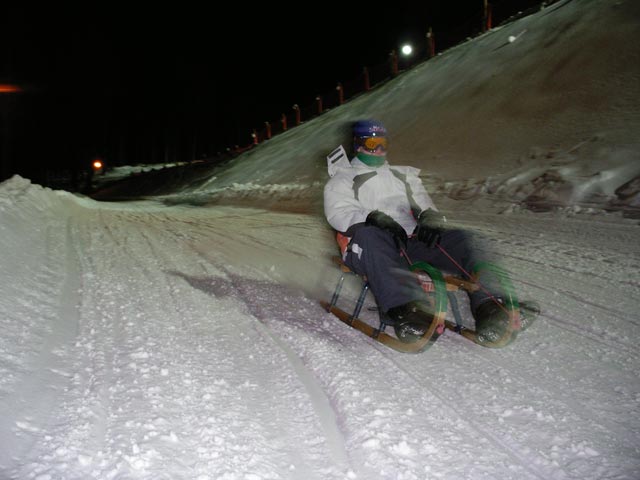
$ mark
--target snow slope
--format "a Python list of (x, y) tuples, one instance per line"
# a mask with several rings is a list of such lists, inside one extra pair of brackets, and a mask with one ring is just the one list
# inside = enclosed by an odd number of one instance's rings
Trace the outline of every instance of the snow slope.
[[(418, 355), (401, 354), (381, 346), (322, 311), (316, 300), (329, 296), (338, 275), (328, 258), (336, 251), (332, 233), (318, 209), (322, 147), (327, 154), (340, 139), (309, 135), (330, 120), (344, 124), (358, 115), (372, 115), (391, 94), (408, 106), (417, 93), (408, 80), (420, 77), (415, 69), (386, 86), (276, 138), (210, 175), (152, 200), (104, 203), (35, 185), (18, 176), (0, 183), (0, 478), (14, 479), (374, 479), (635, 479), (640, 477), (640, 353), (638, 349), (640, 248), (634, 206), (638, 196), (637, 150), (632, 142), (615, 143), (586, 121), (575, 136), (599, 139), (552, 149), (540, 139), (514, 138), (508, 167), (464, 168), (465, 176), (448, 162), (424, 175), (438, 205), (455, 224), (487, 236), (512, 276), (520, 298), (535, 298), (544, 306), (540, 319), (509, 348), (486, 350), (448, 332), (428, 351)], [(504, 28), (506, 33), (551, 25), (574, 18), (575, 30), (597, 13), (604, 22), (627, 18), (619, 31), (637, 31), (634, 1), (573, 0)], [(406, 156), (422, 131), (414, 126), (415, 138), (396, 138), (390, 158)], [(637, 132), (630, 106), (615, 109), (629, 121), (617, 134), (630, 140)], [(394, 127), (415, 122), (398, 111), (386, 118)], [(358, 281), (353, 277), (345, 288), (347, 298), (355, 295)], [(439, 61), (464, 53), (462, 45)]]
[(211, 209), (163, 206), (158, 203), (99, 204), (43, 189), (17, 177), (2, 184), (2, 248), (13, 255), (3, 261), (2, 302), (2, 406), (0, 464), (3, 478), (249, 478), (447, 478), (633, 478), (640, 472), (639, 359), (636, 336), (640, 257), (636, 224), (630, 220), (572, 218), (555, 214), (476, 215), (471, 209), (459, 212), (460, 223), (495, 239), (523, 297), (539, 298), (545, 309), (541, 320), (512, 347), (497, 351), (475, 346), (447, 332), (431, 350), (421, 355), (402, 355), (382, 347), (323, 312), (314, 297), (327, 294), (336, 276), (326, 260), (335, 249), (319, 217), (230, 207)]

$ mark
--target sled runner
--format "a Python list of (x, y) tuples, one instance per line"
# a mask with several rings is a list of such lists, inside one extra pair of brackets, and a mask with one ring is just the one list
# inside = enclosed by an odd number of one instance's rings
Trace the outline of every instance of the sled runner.
[[(410, 267), (427, 298), (434, 317), (429, 329), (414, 343), (403, 343), (394, 336), (385, 333), (386, 327), (393, 325), (392, 321), (379, 310), (379, 324), (376, 328), (359, 318), (369, 289), (367, 278), (362, 278), (362, 285), (356, 304), (351, 313), (337, 306), (346, 275), (357, 275), (346, 266), (341, 257), (336, 256), (331, 259), (341, 268), (338, 282), (330, 302), (324, 301), (320, 302), (323, 307), (343, 322), (381, 343), (397, 351), (409, 353), (419, 353), (428, 349), (438, 338), (446, 328), (481, 346), (493, 348), (502, 348), (514, 341), (524, 322), (528, 328), (539, 313), (539, 307), (534, 302), (524, 302), (521, 306), (513, 295), (509, 295), (503, 307), (508, 312), (509, 322), (502, 336), (495, 339), (484, 338), (472, 329), (463, 325), (462, 319), (456, 295), (458, 291), (474, 292), (482, 287), (478, 284), (453, 275), (444, 275), (437, 269), (425, 262), (416, 262)], [(505, 277), (504, 282), (508, 282), (505, 291), (512, 292), (511, 284)], [(453, 320), (447, 319), (447, 314), (450, 309)], [(484, 264), (483, 268), (490, 268)]]

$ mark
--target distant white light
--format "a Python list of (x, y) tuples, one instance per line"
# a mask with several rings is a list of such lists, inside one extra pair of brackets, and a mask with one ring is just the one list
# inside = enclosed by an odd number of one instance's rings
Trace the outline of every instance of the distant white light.
[(508, 39), (509, 42), (512, 43), (516, 40), (516, 37), (512, 35), (513, 36), (509, 36)]
[(406, 44), (402, 46), (401, 50), (402, 54), (406, 56), (411, 55), (411, 54), (413, 50), (411, 45), (407, 44)]

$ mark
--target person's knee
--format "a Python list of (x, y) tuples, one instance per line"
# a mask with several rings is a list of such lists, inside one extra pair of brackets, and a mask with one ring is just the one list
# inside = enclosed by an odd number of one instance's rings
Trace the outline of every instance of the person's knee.
[(369, 248), (380, 249), (386, 246), (394, 247), (395, 244), (391, 235), (386, 231), (374, 226), (361, 226), (355, 233), (351, 243), (359, 245), (361, 249)]
[(360, 272), (364, 271), (366, 268), (364, 264), (372, 264), (388, 257), (392, 257), (398, 254), (397, 248), (391, 235), (387, 232), (379, 228), (371, 226), (362, 226), (354, 233), (348, 248), (348, 253), (346, 257), (346, 262), (349, 267)]

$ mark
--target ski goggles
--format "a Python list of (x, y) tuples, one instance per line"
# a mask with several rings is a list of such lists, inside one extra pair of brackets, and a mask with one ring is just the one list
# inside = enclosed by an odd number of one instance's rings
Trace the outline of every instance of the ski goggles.
[(361, 137), (356, 139), (356, 144), (357, 148), (361, 147), (365, 150), (370, 153), (377, 153), (375, 152), (384, 153), (387, 151), (388, 143), (386, 137)]

